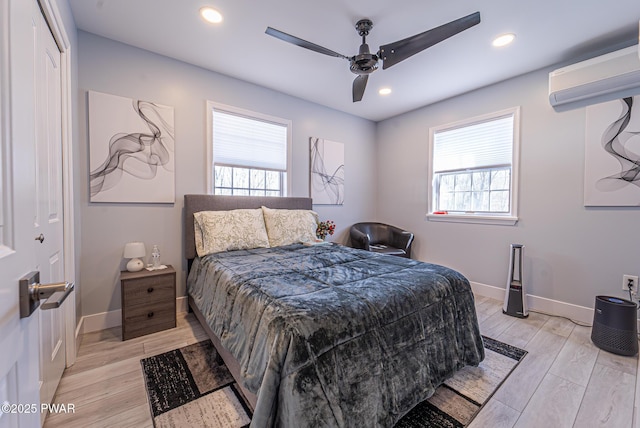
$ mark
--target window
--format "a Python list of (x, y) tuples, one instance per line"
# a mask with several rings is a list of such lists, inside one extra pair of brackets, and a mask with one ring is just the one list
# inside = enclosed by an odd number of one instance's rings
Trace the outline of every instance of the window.
[(213, 194), (226, 195), (286, 196), (289, 190), (288, 169), (290, 158), (291, 121), (209, 102), (208, 107), (210, 123), (209, 130), (209, 152), (208, 191)]
[(430, 129), (430, 155), (431, 162), (429, 210), (428, 219), (433, 220), (514, 224), (517, 220), (517, 176), (519, 109), (516, 108)]

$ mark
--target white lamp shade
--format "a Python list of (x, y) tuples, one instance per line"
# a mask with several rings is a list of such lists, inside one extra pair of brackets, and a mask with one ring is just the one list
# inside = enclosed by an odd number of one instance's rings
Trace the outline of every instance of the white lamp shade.
[(146, 249), (143, 242), (130, 242), (125, 245), (124, 252), (124, 258), (136, 258), (145, 257), (146, 253)]

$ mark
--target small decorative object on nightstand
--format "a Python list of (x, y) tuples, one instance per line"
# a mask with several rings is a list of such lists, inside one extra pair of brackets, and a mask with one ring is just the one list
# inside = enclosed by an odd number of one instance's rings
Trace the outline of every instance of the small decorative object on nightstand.
[(143, 260), (139, 259), (145, 257), (146, 253), (146, 249), (143, 242), (130, 242), (125, 245), (123, 257), (131, 259), (127, 264), (127, 270), (130, 272), (136, 272), (142, 270), (144, 266)]
[(151, 255), (152, 253), (152, 267), (154, 270), (159, 269), (161, 265), (160, 260), (160, 253), (159, 249), (157, 245), (154, 245), (153, 248)]
[(173, 266), (167, 265), (167, 269), (149, 271), (145, 270), (134, 272), (122, 271), (120, 276), (121, 284), (122, 318), (122, 336), (124, 340), (176, 327), (176, 274)]

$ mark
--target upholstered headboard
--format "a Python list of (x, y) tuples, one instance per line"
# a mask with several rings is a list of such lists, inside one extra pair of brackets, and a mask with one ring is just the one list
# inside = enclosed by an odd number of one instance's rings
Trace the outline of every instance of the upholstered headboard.
[(263, 206), (275, 209), (312, 209), (312, 199), (303, 197), (271, 197), (249, 196), (234, 196), (212, 195), (193, 194), (184, 196), (184, 254), (190, 266), (190, 261), (196, 257), (194, 223), (194, 218), (193, 214), (200, 211), (221, 211), (237, 209), (246, 209), (259, 208)]

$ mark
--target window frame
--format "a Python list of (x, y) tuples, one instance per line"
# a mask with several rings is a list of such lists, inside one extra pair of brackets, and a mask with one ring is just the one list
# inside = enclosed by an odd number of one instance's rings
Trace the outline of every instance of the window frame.
[(283, 195), (280, 197), (285, 197), (291, 194), (292, 180), (292, 175), (291, 171), (292, 163), (292, 120), (281, 118), (237, 107), (226, 105), (208, 100), (206, 101), (207, 127), (206, 152), (206, 185), (207, 193), (213, 195), (215, 190), (214, 173), (214, 167), (213, 116), (214, 110), (223, 111), (232, 114), (243, 116), (250, 119), (278, 124), (286, 127), (287, 131), (287, 145), (286, 149), (287, 153), (286, 181), (283, 185)]
[[(508, 225), (515, 225), (518, 220), (518, 206), (520, 134), (520, 107), (518, 106), (437, 126), (429, 127), (429, 136), (427, 204), (426, 218), (430, 221)], [(433, 163), (434, 137), (436, 133), (498, 119), (513, 115), (513, 140), (511, 164), (511, 178), (510, 211), (504, 214), (496, 213), (462, 213), (458, 212), (451, 214), (434, 214), (435, 178)]]

